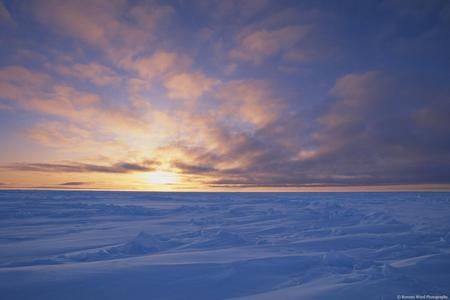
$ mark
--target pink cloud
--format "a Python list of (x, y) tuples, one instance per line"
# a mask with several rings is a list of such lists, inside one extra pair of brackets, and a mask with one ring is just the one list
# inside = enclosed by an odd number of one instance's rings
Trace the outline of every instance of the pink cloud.
[(159, 24), (172, 16), (174, 12), (170, 6), (162, 5), (137, 4), (131, 7), (128, 2), (124, 0), (97, 0), (93, 1), (89, 0), (70, 1), (42, 0), (34, 3), (34, 11), (39, 21), (52, 27), (57, 31), (82, 41), (93, 46), (98, 47), (105, 51), (109, 57), (116, 61), (128, 56), (133, 55), (144, 49), (154, 37), (153, 33), (157, 30)]
[(120, 78), (114, 71), (107, 67), (98, 63), (94, 63), (65, 65), (61, 65), (56, 68), (59, 73), (66, 76), (73, 77), (90, 82), (96, 85), (101, 86), (111, 85), (120, 81)]
[(35, 11), (38, 17), (43, 22), (55, 26), (55, 29), (64, 31), (72, 36), (80, 39), (93, 45), (107, 46), (109, 38), (109, 30), (115, 30), (119, 29), (120, 25), (116, 20), (119, 13), (127, 2), (120, 0), (107, 1), (105, 0), (89, 1), (87, 0), (62, 2), (54, 0), (35, 1)]
[(240, 37), (238, 46), (230, 52), (230, 56), (232, 59), (249, 61), (255, 63), (260, 63), (269, 57), (285, 51), (291, 48), (305, 37), (309, 31), (308, 27), (302, 26), (287, 26), (280, 29), (272, 30), (260, 29), (247, 33)]
[(214, 85), (218, 83), (218, 80), (206, 77), (206, 76), (198, 72), (194, 73), (184, 73), (176, 74), (168, 78), (164, 83), (164, 85), (168, 92), (168, 97), (171, 98), (185, 100), (192, 103), (196, 101), (200, 97), (211, 89)]
[(12, 66), (0, 69), (0, 96), (7, 99), (18, 101), (25, 98), (34, 96), (33, 95), (34, 90), (44, 88), (44, 85), (51, 79), (48, 75), (41, 73), (35, 72), (23, 67), (19, 66)]
[(31, 128), (26, 132), (27, 136), (36, 141), (42, 144), (54, 147), (60, 147), (64, 146), (71, 147), (77, 147), (82, 144), (86, 145), (85, 144), (92, 139), (92, 132), (74, 125), (56, 121), (51, 121), (39, 123)]
[(192, 64), (192, 60), (188, 56), (182, 55), (177, 54), (173, 52), (161, 51), (155, 51), (152, 55), (148, 56), (140, 57), (136, 59), (128, 59), (121, 62), (121, 66), (128, 69), (135, 71), (140, 79), (150, 80), (160, 77), (165, 76), (173, 72), (185, 69)]
[(381, 87), (387, 79), (383, 79), (378, 72), (366, 72), (364, 73), (354, 73), (343, 76), (337, 80), (334, 86), (330, 91), (330, 95), (339, 99), (333, 104), (328, 113), (321, 117), (320, 121), (331, 128), (342, 126), (347, 126), (356, 122), (358, 122), (365, 117), (365, 114), (370, 107), (379, 97), (380, 93), (382, 93)]
[(21, 108), (45, 114), (52, 115), (101, 128), (108, 131), (129, 132), (137, 133), (146, 131), (148, 126), (142, 121), (132, 112), (116, 108), (106, 107), (101, 97), (95, 93), (79, 90), (57, 81), (51, 80), (49, 76), (45, 74), (32, 71), (22, 67), (7, 67), (0, 70), (0, 97), (14, 101)]
[(276, 119), (282, 108), (281, 101), (276, 96), (268, 82), (260, 80), (237, 80), (225, 84), (217, 91), (217, 97), (220, 101), (218, 114), (222, 114), (234, 118), (239, 122), (247, 122), (256, 126), (262, 126)]

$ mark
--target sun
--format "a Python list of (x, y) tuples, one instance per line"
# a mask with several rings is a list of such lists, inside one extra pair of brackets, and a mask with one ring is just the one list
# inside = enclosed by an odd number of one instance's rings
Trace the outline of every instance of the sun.
[(178, 178), (177, 174), (171, 172), (163, 171), (155, 171), (147, 174), (147, 177), (150, 182), (151, 183), (155, 185), (163, 185), (174, 184), (178, 182)]

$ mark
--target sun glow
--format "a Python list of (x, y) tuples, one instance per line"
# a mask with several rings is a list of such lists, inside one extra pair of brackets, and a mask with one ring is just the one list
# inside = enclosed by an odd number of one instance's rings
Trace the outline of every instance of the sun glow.
[(163, 185), (174, 184), (178, 182), (178, 178), (177, 174), (171, 172), (163, 171), (155, 171), (147, 174), (147, 177), (150, 182), (151, 183), (155, 185)]

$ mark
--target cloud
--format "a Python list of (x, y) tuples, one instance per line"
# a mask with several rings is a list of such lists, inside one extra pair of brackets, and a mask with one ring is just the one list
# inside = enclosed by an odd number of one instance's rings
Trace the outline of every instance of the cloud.
[(92, 139), (92, 135), (90, 131), (80, 128), (71, 124), (53, 121), (54, 122), (47, 122), (39, 123), (33, 127), (27, 130), (27, 136), (43, 144), (55, 147), (60, 147), (64, 145), (71, 147), (76, 146)]
[(168, 78), (178, 73), (186, 72), (192, 64), (192, 59), (184, 54), (178, 54), (174, 52), (158, 50), (149, 55), (145, 55), (133, 58), (128, 58), (120, 61), (119, 65), (123, 68), (132, 72), (133, 72), (133, 76), (127, 80), (128, 97), (133, 105), (141, 109), (149, 108), (150, 103), (148, 95), (151, 90), (159, 83), (164, 82)]
[(92, 127), (110, 132), (112, 131), (117, 133), (121, 132), (134, 133), (145, 132), (147, 125), (130, 112), (119, 109), (113, 109), (102, 106), (102, 99), (96, 94), (89, 92), (77, 90), (69, 86), (61, 85), (56, 85), (46, 94), (36, 95), (32, 98), (22, 99), (21, 103), (24, 108), (37, 112), (60, 117), (75, 122), (79, 122)]
[(436, 95), (429, 105), (421, 108), (414, 113), (413, 118), (417, 126), (431, 130), (435, 132), (450, 131), (450, 118), (448, 117), (448, 113), (450, 110), (450, 91), (447, 91), (447, 93), (443, 93)]
[(114, 71), (107, 67), (98, 63), (92, 62), (93, 63), (81, 64), (66, 65), (61, 65), (57, 67), (57, 71), (61, 74), (65, 76), (72, 77), (89, 82), (99, 86), (103, 86), (116, 84), (120, 81), (120, 77)]
[(104, 152), (110, 151), (119, 152), (123, 152), (127, 150), (127, 147), (113, 136), (101, 134), (88, 127), (84, 127), (66, 120), (64, 121), (42, 121), (36, 123), (22, 132), (24, 136), (47, 147), (51, 147), (57, 150), (64, 150), (84, 152), (92, 152), (88, 149), (97, 149), (101, 147)]
[(178, 144), (171, 147), (166, 147), (161, 151), (172, 153), (180, 153), (173, 159), (172, 166), (187, 175), (203, 176), (203, 179), (207, 181), (222, 178), (239, 182), (245, 182), (250, 178), (254, 178), (266, 176), (277, 176), (278, 171), (282, 172), (284, 170), (277, 170), (278, 165), (286, 162), (286, 167), (293, 154), (292, 149), (289, 149), (288, 143), (277, 143), (277, 139), (272, 137), (273, 134), (283, 135), (283, 140), (286, 138), (285, 133), (273, 128), (271, 123), (267, 128), (261, 129), (253, 133), (235, 132), (226, 129), (222, 127), (210, 128), (210, 136), (204, 140), (212, 141), (206, 143), (204, 146), (194, 147)]
[(215, 85), (218, 83), (218, 80), (206, 77), (206, 76), (198, 72), (194, 73), (184, 73), (176, 74), (168, 78), (164, 83), (165, 88), (167, 89), (169, 98), (185, 100), (192, 103), (196, 101), (200, 97), (211, 89)]
[(39, 20), (52, 26), (57, 30), (61, 30), (88, 43), (95, 45), (108, 46), (110, 37), (110, 30), (119, 30), (118, 32), (120, 35), (120, 24), (116, 19), (120, 12), (125, 6), (125, 2), (120, 0), (112, 1), (87, 1), (65, 2), (50, 0), (44, 1), (36, 1), (34, 9)]
[(62, 186), (79, 186), (93, 184), (90, 182), (65, 182), (58, 185)]
[(346, 182), (385, 183), (428, 183), (438, 180), (442, 182), (449, 182), (450, 176), (444, 170), (448, 167), (449, 155), (446, 149), (450, 149), (450, 143), (442, 143), (442, 139), (445, 134), (443, 128), (430, 130), (425, 128), (419, 128), (415, 120), (422, 111), (423, 106), (433, 109), (440, 106), (445, 101), (445, 97), (436, 97), (427, 87), (416, 81), (416, 85), (411, 85), (411, 78), (401, 78), (378, 72), (366, 72), (349, 74), (339, 78), (331, 91), (331, 96), (335, 100), (321, 117), (315, 135), (318, 154), (312, 162), (318, 166), (331, 165), (333, 173), (352, 177)]
[(309, 28), (305, 26), (287, 26), (282, 28), (273, 30), (261, 29), (245, 34), (238, 39), (238, 46), (230, 52), (231, 59), (249, 61), (255, 63), (260, 63), (266, 59), (290, 49), (300, 41), (305, 38), (309, 31)]
[(148, 81), (156, 78), (160, 78), (176, 71), (184, 70), (191, 65), (192, 61), (188, 56), (172, 52), (159, 50), (155, 52), (150, 55), (145, 56), (141, 56), (135, 59), (130, 59), (124, 60), (120, 62), (121, 66), (131, 70), (135, 71), (140, 79), (144, 79)]
[(174, 8), (168, 5), (157, 5), (151, 2), (145, 2), (143, 3), (138, 3), (129, 9), (129, 14), (133, 19), (136, 23), (137, 27), (144, 29), (148, 31), (156, 30), (159, 25), (168, 21), (176, 14)]
[(12, 110), (13, 108), (13, 106), (3, 103), (0, 102), (0, 110)]
[(355, 123), (365, 121), (365, 115), (372, 106), (376, 105), (377, 101), (384, 101), (382, 93), (386, 89), (387, 85), (386, 79), (382, 77), (379, 73), (373, 72), (368, 72), (360, 74), (348, 74), (338, 79), (331, 91), (331, 95), (339, 99), (333, 103), (328, 113), (320, 118), (325, 123), (331, 128), (335, 129), (340, 127), (351, 126)]
[[(195, 182), (212, 186), (298, 186), (349, 185), (445, 182), (449, 179), (449, 95), (445, 51), (449, 9), (447, 4), (384, 4), (362, 5), (358, 19), (330, 6), (307, 3), (276, 3), (272, 1), (216, 1), (174, 2), (172, 6), (153, 1), (97, 0), (66, 1), (42, 0), (24, 6), (36, 17), (35, 30), (26, 22), (16, 27), (5, 45), (11, 43), (0, 69), (0, 108), (5, 115), (18, 109), (17, 120), (21, 129), (10, 134), (19, 140), (24, 137), (33, 141), (28, 145), (38, 148), (36, 163), (7, 164), (3, 169), (21, 171), (84, 173), (94, 172), (118, 174), (151, 170), (158, 164), (146, 164), (142, 159), (150, 155), (158, 158), (162, 167), (181, 173)], [(0, 4), (0, 19), (10, 18), (9, 9), (17, 20), (26, 20), (20, 7), (12, 2), (7, 5)], [(106, 157), (116, 157), (112, 163), (96, 164), (92, 157), (99, 148)], [(373, 12), (377, 14), (367, 26), (354, 30), (362, 17)], [(43, 163), (51, 153), (71, 161), (58, 163)], [(20, 150), (4, 161), (23, 161)], [(373, 23), (375, 19), (384, 21), (381, 29)], [(188, 20), (201, 16), (194, 24)], [(136, 160), (128, 164), (127, 157), (132, 157)], [(380, 33), (375, 46), (372, 39)], [(370, 70), (378, 64), (381, 70)], [(9, 135), (9, 125), (3, 131)], [(368, 64), (370, 57), (378, 58)]]
[(282, 109), (282, 102), (273, 90), (269, 82), (261, 80), (236, 80), (225, 83), (219, 87), (215, 95), (219, 102), (219, 106), (218, 115), (222, 114), (228, 119), (233, 119), (238, 122), (247, 122), (256, 126), (261, 126), (275, 120), (279, 115)]
[(179, 161), (175, 161), (173, 162), (172, 163), (172, 167), (173, 167), (184, 173), (192, 175), (205, 174), (212, 173), (216, 171), (217, 171), (214, 167), (205, 165), (197, 165), (187, 164)]
[(144, 172), (153, 171), (158, 164), (156, 161), (147, 160), (139, 163), (129, 162), (120, 162), (110, 165), (102, 165), (72, 162), (68, 163), (17, 163), (1, 166), (1, 168), (10, 170), (19, 171), (44, 172), (69, 173), (121, 173)]
[(26, 68), (14, 66), (0, 69), (0, 97), (14, 101), (21, 108), (40, 113), (59, 117), (91, 127), (108, 132), (134, 134), (141, 134), (147, 131), (148, 125), (130, 110), (108, 107), (101, 97), (96, 93), (75, 88), (71, 86), (52, 79), (46, 74), (39, 72), (32, 71)]
[[(411, 89), (409, 78), (403, 78), (378, 72), (349, 73), (337, 79), (329, 93), (327, 105), (320, 110), (318, 116), (309, 123), (305, 122), (303, 114), (277, 114), (268, 122), (263, 122), (251, 131), (222, 125), (219, 119), (205, 121), (205, 128), (200, 131), (207, 135), (201, 138), (205, 143), (192, 148), (192, 143), (177, 144), (161, 149), (166, 153), (172, 153), (172, 167), (195, 182), (215, 187), (235, 187), (344, 186), (449, 183), (450, 143), (445, 138), (450, 127), (443, 115), (450, 92), (443, 91), (430, 98), (432, 94), (427, 87), (417, 84)], [(235, 92), (236, 99), (246, 98)]]
[(36, 90), (43, 88), (46, 83), (49, 82), (50, 78), (49, 76), (43, 73), (37, 72), (32, 71), (24, 67), (20, 66), (8, 66), (0, 69), (0, 97), (7, 99), (18, 101), (19, 100), (33, 97)]
[(39, 21), (51, 27), (56, 31), (103, 50), (111, 59), (118, 60), (145, 50), (145, 46), (154, 39), (154, 35), (161, 24), (172, 16), (174, 11), (170, 6), (145, 3), (137, 3), (133, 6), (124, 0), (94, 0), (96, 1), (86, 0), (64, 2), (52, 0), (34, 1), (33, 12)]

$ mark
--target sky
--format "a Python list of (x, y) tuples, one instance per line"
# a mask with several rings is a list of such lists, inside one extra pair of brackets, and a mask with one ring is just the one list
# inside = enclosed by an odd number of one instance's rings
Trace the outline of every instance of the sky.
[(450, 29), (450, 1), (312, 1), (228, 0), (170, 1), (78, 0), (0, 1), (0, 188), (97, 189), (132, 190), (196, 191), (446, 190), (450, 189)]

